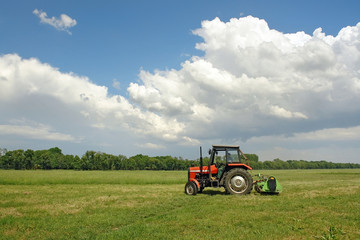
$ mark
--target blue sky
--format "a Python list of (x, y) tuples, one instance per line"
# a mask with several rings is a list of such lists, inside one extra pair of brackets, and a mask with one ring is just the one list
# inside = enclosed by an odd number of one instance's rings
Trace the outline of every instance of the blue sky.
[[(359, 130), (359, 108), (348, 106), (359, 100), (358, 85), (359, 70), (357, 25), (360, 20), (359, 1), (109, 1), (2, 1), (0, 12), (0, 55), (3, 59), (1, 84), (4, 92), (0, 104), (2, 115), (0, 119), (0, 146), (10, 149), (25, 148), (39, 149), (58, 146), (66, 153), (82, 155), (87, 149), (131, 156), (140, 153), (152, 155), (169, 155), (196, 158), (198, 144), (206, 146), (217, 143), (243, 145), (245, 151), (259, 154), (261, 160), (280, 158), (358, 162), (358, 139), (352, 136), (340, 141), (328, 141), (332, 137), (348, 135)], [(48, 23), (61, 20), (62, 13), (74, 24), (62, 28)], [(214, 95), (233, 94), (233, 99), (224, 103), (212, 102)], [(228, 114), (245, 120), (237, 121), (228, 118), (208, 116), (212, 109), (217, 115)], [(221, 86), (227, 84), (246, 92), (240, 96)], [(68, 90), (56, 92), (59, 86), (68, 89), (65, 84), (79, 89), (70, 96)], [(232, 48), (232, 40), (246, 36), (248, 40)], [(309, 74), (309, 67), (300, 60), (315, 61), (311, 66), (318, 69)], [(5, 71), (15, 65), (21, 77)], [(17, 87), (13, 93), (5, 83), (12, 82)], [(76, 95), (84, 102), (66, 102)], [(267, 87), (263, 92), (256, 90), (268, 83), (276, 88)], [(349, 26), (354, 28), (339, 36), (339, 31)], [(217, 39), (222, 38), (221, 31), (228, 36), (220, 44)], [(348, 86), (336, 94), (335, 86)], [(46, 13), (47, 23), (41, 20), (40, 13)], [(257, 37), (251, 34), (251, 28), (258, 28)], [(282, 62), (285, 58), (294, 61), (293, 65)], [(221, 83), (204, 74), (214, 74)], [(271, 64), (260, 63), (269, 56)], [(305, 106), (320, 106), (313, 111)], [(254, 44), (260, 41), (274, 45)], [(29, 65), (39, 71), (29, 71)], [(284, 56), (276, 55), (279, 49)], [(294, 67), (295, 72), (285, 72)], [(337, 153), (332, 155), (334, 147)], [(321, 39), (322, 43), (313, 40)], [(314, 32), (318, 28), (316, 38)]]
[[(358, 9), (359, 1), (315, 1), (195, 1), (183, 1), (179, 2), (169, 1), (19, 1), (7, 1), (2, 4), (0, 20), (2, 36), (0, 40), (1, 54), (16, 53), (25, 58), (35, 57), (58, 68), (62, 71), (75, 73), (87, 76), (96, 83), (110, 87), (114, 78), (120, 81), (124, 92), (129, 82), (136, 81), (140, 67), (151, 72), (155, 69), (180, 68), (180, 64), (190, 56), (204, 54), (194, 48), (196, 43), (202, 40), (198, 37), (193, 35), (191, 31), (200, 27), (203, 20), (211, 20), (218, 16), (223, 22), (233, 18), (250, 15), (267, 20), (269, 27), (285, 33), (292, 33), (303, 30), (310, 35), (316, 28), (321, 27), (326, 34), (336, 35), (342, 27), (356, 24), (359, 19)], [(72, 36), (40, 23), (38, 18), (32, 13), (34, 9), (42, 10), (47, 13), (49, 17), (58, 17), (64, 13), (77, 20), (77, 25), (71, 28)]]

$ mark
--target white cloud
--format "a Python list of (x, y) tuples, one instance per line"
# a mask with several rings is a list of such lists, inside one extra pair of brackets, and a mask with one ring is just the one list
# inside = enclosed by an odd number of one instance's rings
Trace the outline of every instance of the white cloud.
[[(17, 110), (20, 116), (25, 108), (31, 104), (34, 114), (44, 115), (42, 103), (49, 103), (53, 104), (50, 111), (57, 111), (54, 109), (68, 109), (71, 113), (73, 117), (81, 118), (84, 125), (102, 129), (106, 128), (111, 129), (125, 129), (133, 131), (139, 134), (146, 134), (160, 139), (173, 140), (179, 139), (177, 134), (182, 131), (182, 124), (175, 119), (159, 115), (150, 111), (140, 109), (121, 96), (108, 96), (107, 87), (97, 85), (90, 82), (88, 78), (79, 76), (72, 73), (62, 73), (47, 64), (42, 63), (36, 59), (23, 59), (15, 54), (3, 55), (0, 59), (0, 76), (8, 81), (1, 81), (0, 94), (0, 99), (3, 103), (8, 102), (13, 104), (19, 101), (27, 104), (22, 106)], [(59, 121), (62, 117), (71, 128), (71, 121), (65, 119), (72, 116), (66, 115), (52, 121)]]
[(183, 138), (183, 142), (180, 144), (183, 145), (196, 146), (200, 145), (200, 141), (199, 140), (190, 138), (191, 137), (184, 136)]
[(113, 79), (113, 83), (112, 86), (116, 89), (120, 90), (121, 88), (121, 84), (117, 79)]
[(336, 128), (324, 129), (310, 132), (306, 133), (301, 133), (295, 134), (295, 138), (305, 140), (320, 141), (337, 141), (335, 142), (344, 141), (360, 141), (360, 126), (355, 126), (357, 127), (341, 128)]
[(149, 143), (144, 143), (146, 144), (141, 144), (137, 145), (141, 148), (154, 149), (162, 149), (166, 147), (164, 146), (159, 144)]
[(42, 10), (35, 9), (33, 12), (33, 14), (34, 14), (40, 18), (41, 23), (47, 24), (52, 26), (58, 30), (63, 31), (65, 31), (71, 35), (72, 33), (68, 30), (73, 27), (77, 24), (77, 21), (74, 19), (65, 14), (61, 14), (59, 18), (52, 17), (50, 18), (47, 17), (47, 13), (42, 11)]
[[(120, 95), (110, 96), (107, 87), (94, 84), (88, 78), (69, 73), (63, 73), (51, 66), (36, 59), (23, 59), (15, 54), (4, 55), (0, 57), (0, 110), (13, 115), (12, 118), (25, 117), (41, 123), (41, 117), (46, 116), (46, 123), (61, 132), (71, 132), (74, 137), (85, 135), (84, 141), (90, 138), (89, 131), (94, 137), (107, 131), (115, 136), (111, 141), (125, 141), (121, 136), (130, 135), (147, 144), (141, 146), (154, 149), (164, 145), (163, 151), (170, 146), (191, 146), (203, 143), (233, 143), (244, 142), (264, 145), (264, 141), (255, 141), (262, 138), (275, 146), (277, 141), (288, 149), (294, 148), (285, 144), (292, 143), (305, 146), (309, 141), (333, 144), (335, 139), (351, 142), (355, 139), (351, 132), (358, 132), (360, 105), (356, 104), (360, 99), (360, 24), (342, 29), (337, 36), (328, 36), (318, 27), (311, 36), (301, 32), (285, 34), (270, 28), (264, 20), (249, 16), (224, 22), (217, 18), (211, 21), (203, 21), (201, 28), (193, 32), (205, 41), (197, 44), (196, 48), (205, 52), (203, 57), (195, 56), (181, 64), (181, 68), (162, 71), (158, 70), (151, 72), (141, 70), (139, 74), (139, 82), (130, 84), (127, 89), (129, 98)], [(0, 124), (6, 125), (7, 114), (0, 116)], [(7, 106), (14, 106), (18, 108), (16, 114)], [(118, 81), (114, 79), (113, 86), (118, 87)], [(275, 136), (294, 136), (294, 138), (280, 137)]]
[(255, 143), (275, 141), (279, 143), (282, 142), (303, 142), (307, 141), (318, 142), (322, 142), (324, 141), (333, 143), (334, 142), (358, 141), (360, 141), (360, 126), (354, 126), (356, 127), (340, 128), (329, 128), (318, 130), (307, 132), (296, 132), (290, 135), (283, 134), (281, 135), (276, 135), (255, 137), (249, 138), (249, 142)]
[(18, 125), (0, 125), (0, 135), (16, 135), (21, 136), (26, 138), (43, 140), (56, 141), (69, 141), (73, 142), (77, 141), (74, 137), (69, 134), (64, 134), (52, 131), (52, 129), (48, 126), (40, 124), (40, 125), (36, 126)]
[[(303, 32), (285, 34), (269, 28), (265, 21), (250, 16), (238, 19), (232, 19), (228, 22), (223, 22), (216, 18), (211, 21), (204, 21), (201, 28), (194, 31), (194, 34), (201, 36), (205, 41), (195, 46), (206, 53), (204, 57), (194, 57), (189, 61), (184, 62), (180, 70), (157, 71), (152, 74), (144, 71), (140, 74), (141, 83), (132, 83), (128, 89), (131, 98), (144, 108), (159, 113), (164, 116), (174, 116), (184, 124), (185, 136), (193, 138), (207, 138), (213, 135), (223, 135), (226, 131), (245, 139), (254, 135), (259, 135), (269, 131), (277, 134), (301, 131), (311, 131), (312, 125), (303, 123), (310, 121), (319, 125), (326, 118), (335, 126), (339, 124), (337, 115), (352, 114), (360, 109), (354, 102), (358, 102), (360, 97), (358, 93), (360, 64), (354, 64), (358, 58), (350, 62), (346, 56), (359, 54), (360, 50), (358, 46), (360, 24), (347, 30), (345, 34), (343, 29), (336, 37), (325, 36), (318, 28), (311, 37)], [(352, 53), (348, 53), (348, 48), (352, 49)]]
[(307, 119), (309, 118), (305, 115), (299, 112), (291, 112), (285, 109), (278, 106), (270, 106), (270, 114), (274, 114), (272, 115), (282, 118), (300, 118)]
[(338, 147), (335, 145), (329, 145), (324, 147), (316, 147), (308, 149), (298, 148), (293, 146), (281, 147), (277, 147), (266, 149), (262, 149), (258, 151), (260, 161), (271, 160), (278, 158), (282, 160), (296, 160), (319, 161), (324, 160), (328, 161), (337, 162), (349, 163), (350, 162), (355, 163), (359, 163), (358, 158), (353, 156), (358, 156), (358, 148), (344, 146)]
[(260, 156), (260, 160), (271, 160), (277, 158), (285, 160), (293, 159), (294, 160), (325, 160), (337, 162), (359, 162), (358, 152), (360, 140), (360, 126), (354, 126), (356, 127), (342, 128), (329, 128), (308, 132), (300, 132), (289, 135), (278, 135), (253, 137), (245, 143), (249, 146), (260, 146), (257, 152)]

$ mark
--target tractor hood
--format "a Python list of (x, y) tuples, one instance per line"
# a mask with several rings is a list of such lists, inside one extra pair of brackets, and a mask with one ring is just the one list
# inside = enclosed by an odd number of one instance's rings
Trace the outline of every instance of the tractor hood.
[[(201, 171), (200, 172), (200, 167), (190, 167), (189, 169), (190, 173), (200, 173)], [(217, 174), (218, 169), (214, 166), (216, 165), (211, 165), (210, 170), (211, 168), (211, 174)], [(207, 174), (209, 173), (209, 169), (208, 171), (209, 167), (207, 166), (203, 166), (203, 174)]]
[[(201, 173), (200, 168), (201, 167), (190, 167), (189, 170), (189, 179), (195, 179), (196, 174), (200, 174)], [(209, 174), (209, 167), (207, 166), (203, 166), (202, 170), (202, 174)], [(218, 170), (215, 166), (216, 165), (211, 165), (211, 174), (217, 174)]]

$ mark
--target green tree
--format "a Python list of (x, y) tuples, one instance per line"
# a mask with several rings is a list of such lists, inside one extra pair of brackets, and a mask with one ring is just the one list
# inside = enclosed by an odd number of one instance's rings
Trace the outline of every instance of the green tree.
[(72, 155), (64, 155), (62, 158), (61, 164), (62, 162), (61, 169), (75, 169), (74, 165), (75, 163), (75, 157)]
[(6, 169), (15, 169), (15, 166), (13, 158), (13, 151), (8, 151), (3, 157), (2, 155), (0, 159), (1, 161), (1, 168)]
[(34, 167), (34, 156), (35, 152), (33, 150), (29, 149), (24, 152), (25, 160), (25, 169), (33, 169)]
[(134, 158), (126, 158), (128, 159), (124, 159), (121, 163), (123, 171), (124, 170), (138, 170), (137, 165), (137, 164)]
[(72, 166), (73, 164), (73, 169), (78, 170), (84, 170), (83, 167), (83, 161), (81, 157), (80, 159), (80, 157), (76, 155), (74, 158), (73, 162)]
[(113, 166), (115, 170), (119, 170), (122, 169), (122, 162), (126, 160), (127, 158), (127, 157), (123, 155), (119, 155), (114, 159)]

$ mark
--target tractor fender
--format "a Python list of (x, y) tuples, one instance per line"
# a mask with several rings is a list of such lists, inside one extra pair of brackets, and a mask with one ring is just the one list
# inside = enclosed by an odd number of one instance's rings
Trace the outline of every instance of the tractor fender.
[(253, 169), (249, 166), (245, 164), (241, 163), (229, 163), (228, 166), (232, 168), (237, 167), (243, 168), (247, 170), (251, 170)]
[(190, 178), (190, 181), (194, 182), (196, 185), (199, 191), (200, 188), (200, 185), (198, 181), (195, 179), (194, 178)]

